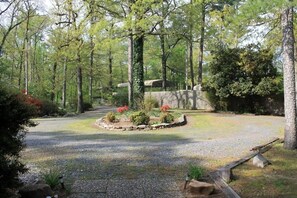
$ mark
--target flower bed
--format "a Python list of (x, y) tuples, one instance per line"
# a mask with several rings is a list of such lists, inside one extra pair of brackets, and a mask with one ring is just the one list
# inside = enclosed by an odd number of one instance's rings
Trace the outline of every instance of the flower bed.
[(152, 130), (162, 128), (166, 128), (170, 127), (179, 126), (186, 124), (186, 119), (184, 115), (181, 115), (176, 112), (169, 112), (170, 106), (168, 105), (164, 105), (157, 109), (152, 109), (149, 111), (141, 110), (143, 111), (129, 111), (128, 106), (117, 107), (117, 113), (113, 112), (108, 112), (105, 117), (100, 118), (96, 121), (96, 125), (103, 128), (111, 130), (124, 130), (122, 131), (129, 130)]
[[(169, 128), (173, 127), (182, 126), (186, 124), (187, 123), (186, 116), (183, 114), (173, 122), (171, 123), (162, 123), (143, 125), (139, 125), (137, 126), (133, 125), (133, 123), (127, 120), (122, 120), (114, 123), (110, 122), (107, 121), (105, 117), (99, 118), (95, 123), (98, 127), (110, 130), (133, 131), (131, 130), (153, 130), (165, 128)], [(150, 118), (153, 119), (155, 118)]]

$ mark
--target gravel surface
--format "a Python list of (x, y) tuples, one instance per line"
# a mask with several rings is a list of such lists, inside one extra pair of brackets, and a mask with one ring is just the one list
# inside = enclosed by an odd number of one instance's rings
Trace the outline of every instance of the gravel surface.
[(112, 132), (101, 129), (95, 129), (90, 127), (90, 131), (76, 132), (75, 129), (69, 129), (69, 125), (88, 119), (97, 119), (102, 116), (107, 112), (116, 109), (109, 107), (100, 107), (94, 111), (88, 112), (78, 116), (65, 118), (54, 118), (38, 119), (39, 125), (29, 130), (26, 139), (27, 148), (23, 153), (23, 157), (26, 163), (34, 167), (38, 166), (41, 169), (52, 168), (56, 168), (60, 170), (69, 182), (79, 179), (137, 178), (142, 176), (149, 177), (178, 177), (187, 171), (186, 167), (190, 164), (199, 164), (207, 166), (213, 166), (214, 161), (230, 162), (246, 155), (252, 147), (259, 145), (270, 140), (274, 137), (278, 137), (280, 128), (284, 125), (284, 119), (281, 117), (263, 116), (253, 116), (214, 114), (208, 114), (211, 116), (218, 116), (235, 121), (240, 125), (236, 132), (223, 134), (211, 129), (202, 133), (192, 124), (190, 118), (187, 126), (146, 132), (142, 131), (128, 132)]

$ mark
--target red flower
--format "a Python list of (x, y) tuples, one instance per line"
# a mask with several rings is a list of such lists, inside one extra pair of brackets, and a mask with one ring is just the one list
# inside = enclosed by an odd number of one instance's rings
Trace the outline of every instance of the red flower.
[(167, 112), (170, 108), (170, 106), (168, 105), (164, 105), (160, 107), (160, 110), (163, 112)]
[(129, 110), (129, 107), (127, 106), (121, 106), (123, 107), (118, 107), (117, 110), (118, 113), (122, 113)]

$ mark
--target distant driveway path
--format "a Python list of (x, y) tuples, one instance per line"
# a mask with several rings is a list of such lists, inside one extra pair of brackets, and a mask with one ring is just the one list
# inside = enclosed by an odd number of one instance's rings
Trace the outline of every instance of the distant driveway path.
[(114, 131), (108, 131), (91, 126), (98, 118), (104, 116), (107, 112), (116, 109), (109, 107), (100, 107), (94, 110), (75, 117), (38, 119), (39, 125), (29, 130), (26, 139), (27, 147), (23, 154), (23, 160), (31, 166), (42, 170), (51, 168), (55, 168), (64, 173), (66, 181), (72, 184), (75, 180), (121, 179), (158, 178), (168, 178), (183, 179), (189, 164), (199, 164), (211, 169), (246, 155), (252, 147), (266, 142), (274, 137), (282, 136), (284, 117), (241, 115), (205, 113), (194, 111), (185, 112), (189, 122), (186, 126), (168, 129), (149, 131), (134, 131), (130, 132)]

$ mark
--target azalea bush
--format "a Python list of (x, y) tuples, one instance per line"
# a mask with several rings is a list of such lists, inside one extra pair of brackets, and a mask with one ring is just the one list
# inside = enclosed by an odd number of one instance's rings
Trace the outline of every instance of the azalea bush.
[(35, 112), (33, 113), (37, 114), (33, 116), (35, 116), (40, 115), (42, 108), (42, 101), (37, 98), (34, 97), (28, 94), (24, 94), (27, 92), (24, 90), (23, 89), (21, 96), (22, 94), (23, 99), (26, 104), (30, 106), (34, 106)]
[(167, 112), (170, 108), (170, 106), (168, 105), (164, 105), (160, 107), (160, 110), (163, 112)]
[(174, 116), (171, 114), (167, 112), (163, 113), (160, 114), (160, 119), (161, 123), (172, 123), (174, 120)]
[(139, 111), (141, 112), (137, 112), (131, 115), (130, 117), (130, 121), (133, 122), (134, 125), (147, 125), (149, 123), (150, 119), (150, 117), (143, 111)]
[(0, 129), (0, 197), (8, 197), (4, 195), (6, 188), (12, 188), (18, 186), (19, 182), (18, 175), (26, 171), (24, 164), (20, 160), (20, 153), (24, 146), (24, 139), (27, 129), (26, 127), (35, 126), (36, 124), (29, 119), (36, 115), (36, 107), (39, 103), (31, 98), (23, 94), (18, 93), (10, 88), (9, 89), (0, 85), (0, 118), (1, 122)]
[(123, 113), (129, 110), (129, 107), (127, 106), (121, 106), (123, 107), (118, 107), (117, 110), (117, 112), (122, 114)]

